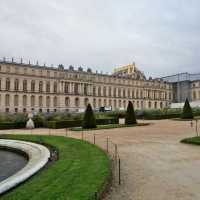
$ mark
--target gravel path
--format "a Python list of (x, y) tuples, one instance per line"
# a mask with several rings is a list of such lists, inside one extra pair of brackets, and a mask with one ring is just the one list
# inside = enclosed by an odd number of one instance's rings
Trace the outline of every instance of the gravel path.
[[(109, 137), (114, 143), (118, 144), (118, 147), (122, 163), (122, 185), (117, 187), (113, 187), (105, 199), (106, 200), (200, 200), (200, 147), (191, 145), (182, 144), (179, 142), (182, 138), (195, 136), (195, 130), (190, 127), (190, 123), (186, 122), (167, 120), (162, 120), (160, 121), (151, 121), (152, 124), (148, 126), (129, 128), (125, 128), (105, 130), (99, 130), (85, 133), (85, 137), (92, 141), (93, 138), (92, 133), (96, 133), (96, 143), (104, 148), (105, 146), (106, 137)], [(49, 131), (44, 129), (38, 129), (31, 133), (34, 134), (45, 133), (49, 134)], [(73, 137), (80, 138), (82, 133), (75, 132), (69, 132), (68, 134)], [(65, 130), (60, 130), (52, 131), (51, 134), (61, 135), (65, 134)], [(21, 130), (13, 131), (13, 133), (18, 132), (23, 133), (22, 129)], [(23, 132), (27, 133), (27, 129)]]

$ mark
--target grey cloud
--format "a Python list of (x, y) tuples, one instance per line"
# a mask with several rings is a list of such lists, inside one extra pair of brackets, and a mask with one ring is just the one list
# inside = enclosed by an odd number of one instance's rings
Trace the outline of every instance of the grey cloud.
[(200, 30), (200, 14), (198, 10), (200, 5), (199, 0), (181, 0), (177, 1), (171, 0), (166, 1), (162, 0), (128, 0), (124, 1), (116, 0), (87, 0), (83, 1), (79, 0), (60, 0), (56, 1), (50, 0), (45, 0), (41, 1), (37, 0), (0, 0), (0, 56), (17, 57), (23, 57), (30, 60), (57, 64), (62, 63), (67, 66), (71, 64), (77, 66), (81, 65), (86, 67), (111, 72), (114, 67), (120, 65), (124, 65), (135, 61), (139, 68), (148, 75), (155, 76), (163, 76), (175, 73), (189, 71), (187, 72), (199, 72), (198, 62), (199, 64), (200, 42), (199, 38)]

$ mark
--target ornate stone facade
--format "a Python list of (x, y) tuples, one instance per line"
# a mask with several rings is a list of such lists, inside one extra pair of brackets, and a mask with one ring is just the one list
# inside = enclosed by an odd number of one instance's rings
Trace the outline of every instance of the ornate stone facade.
[(61, 65), (57, 68), (48, 67), (21, 63), (9, 62), (4, 60), (0, 62), (0, 112), (45, 112), (68, 111), (76, 111), (76, 112), (84, 110), (89, 101), (95, 110), (102, 106), (108, 107), (112, 107), (112, 110), (120, 110), (125, 109), (129, 101), (133, 102), (135, 109), (163, 108), (169, 105), (172, 100), (172, 88), (171, 84), (162, 81), (156, 80), (137, 79), (137, 78), (113, 75), (94, 73), (89, 68), (86, 73), (80, 66), (77, 71), (71, 66), (67, 70)]

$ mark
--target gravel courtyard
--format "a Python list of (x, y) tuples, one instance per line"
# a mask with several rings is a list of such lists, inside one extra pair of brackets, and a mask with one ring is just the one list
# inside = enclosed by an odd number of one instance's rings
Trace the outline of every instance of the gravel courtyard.
[[(122, 182), (121, 186), (113, 187), (105, 199), (106, 200), (200, 200), (200, 146), (187, 145), (179, 142), (182, 138), (195, 136), (195, 129), (190, 127), (190, 122), (186, 122), (167, 120), (162, 120), (160, 121), (151, 121), (152, 124), (148, 126), (114, 129), (92, 131), (84, 134), (84, 137), (86, 137), (92, 141), (92, 134), (96, 133), (96, 143), (104, 147), (107, 135), (114, 143), (118, 144), (118, 148), (122, 164)], [(50, 134), (65, 135), (65, 129), (55, 131), (46, 129), (37, 129), (32, 131), (28, 131), (31, 134)], [(28, 130), (13, 130), (11, 131), (0, 131), (4, 133), (27, 133)], [(68, 132), (69, 136), (80, 138), (81, 136), (81, 132)]]

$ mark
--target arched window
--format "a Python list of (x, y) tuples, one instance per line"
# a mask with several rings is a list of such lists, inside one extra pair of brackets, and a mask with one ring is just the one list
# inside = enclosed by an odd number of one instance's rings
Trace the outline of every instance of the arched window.
[(154, 108), (157, 109), (157, 102), (154, 102)]
[(25, 95), (23, 95), (23, 106), (26, 107), (27, 105), (27, 96)]
[(5, 106), (10, 106), (10, 96), (11, 95), (7, 94), (5, 96)]
[(133, 89), (132, 92), (132, 98), (135, 98), (135, 93)]
[(39, 92), (43, 92), (43, 82), (41, 80), (39, 83)]
[(110, 108), (112, 105), (112, 100), (110, 98), (109, 103)]
[(23, 80), (23, 91), (27, 91), (27, 80)]
[(67, 97), (65, 99), (65, 106), (68, 107), (70, 106), (70, 99), (71, 98)]
[(47, 96), (46, 99), (46, 106), (49, 107), (50, 107), (50, 96)]
[(151, 101), (148, 102), (148, 107), (151, 108)]
[(17, 91), (19, 90), (19, 80), (17, 79), (15, 79), (14, 86), (14, 90)]
[(104, 99), (104, 104), (105, 108), (107, 105), (107, 101), (108, 100)]
[(160, 102), (160, 107), (162, 110), (163, 106), (163, 102)]
[(54, 102), (54, 107), (57, 107), (57, 97), (55, 95), (54, 99), (53, 104)]
[(121, 108), (121, 100), (118, 101), (119, 108)]
[(123, 103), (123, 107), (126, 108), (126, 100), (124, 100)]
[(6, 90), (9, 91), (10, 89), (10, 79), (8, 77), (6, 80)]
[(42, 107), (43, 105), (43, 97), (41, 96), (39, 96), (39, 107)]
[(114, 101), (114, 108), (118, 107), (117, 106), (117, 103), (115, 99)]
[(19, 104), (19, 99), (18, 95), (14, 95), (14, 106), (18, 106)]
[(31, 107), (34, 107), (35, 105), (35, 96), (32, 95), (31, 98)]
[(87, 106), (89, 102), (88, 98), (85, 98), (84, 101), (84, 105)]
[(79, 98), (77, 98), (79, 97), (75, 98), (75, 106), (78, 107), (79, 107)]
[(98, 107), (99, 107), (103, 106), (101, 104), (101, 99), (99, 99), (98, 102)]
[(47, 82), (46, 85), (46, 92), (48, 92), (49, 94), (50, 90), (50, 82)]
[(57, 82), (54, 82), (54, 93), (57, 93)]
[(34, 92), (35, 90), (35, 81), (32, 80), (31, 83), (31, 92)]
[(96, 108), (96, 99), (94, 97), (93, 102), (93, 108)]

